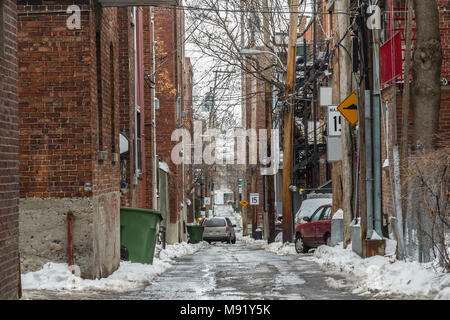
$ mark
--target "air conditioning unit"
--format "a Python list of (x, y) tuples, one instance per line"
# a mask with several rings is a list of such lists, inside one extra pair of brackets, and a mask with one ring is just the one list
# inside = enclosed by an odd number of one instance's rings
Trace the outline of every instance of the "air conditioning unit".
[(119, 162), (119, 154), (117, 153), (112, 153), (112, 162)]
[(99, 161), (103, 161), (107, 160), (107, 151), (99, 151), (98, 155), (98, 159)]

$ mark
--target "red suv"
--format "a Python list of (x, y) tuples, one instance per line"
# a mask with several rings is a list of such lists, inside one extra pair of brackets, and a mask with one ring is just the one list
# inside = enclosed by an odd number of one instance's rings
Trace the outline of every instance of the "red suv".
[(302, 222), (296, 227), (295, 234), (295, 248), (298, 253), (306, 253), (311, 248), (315, 248), (324, 244), (330, 245), (331, 235), (331, 205), (323, 205), (316, 210), (311, 217), (304, 217)]

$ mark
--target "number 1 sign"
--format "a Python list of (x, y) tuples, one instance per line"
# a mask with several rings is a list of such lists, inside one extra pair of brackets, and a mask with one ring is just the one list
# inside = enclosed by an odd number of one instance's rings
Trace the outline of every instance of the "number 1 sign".
[(337, 110), (337, 106), (329, 106), (328, 109), (328, 136), (341, 136), (341, 113)]

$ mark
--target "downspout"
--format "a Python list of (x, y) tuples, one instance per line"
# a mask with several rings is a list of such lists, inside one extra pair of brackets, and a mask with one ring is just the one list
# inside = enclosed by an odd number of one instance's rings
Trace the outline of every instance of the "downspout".
[(376, 29), (372, 30), (373, 36), (373, 155), (374, 177), (374, 222), (375, 230), (382, 240), (383, 235), (381, 225), (382, 212), (381, 187), (381, 146), (380, 113), (381, 103), (380, 82), (379, 71), (380, 63), (379, 59), (380, 41), (380, 30)]
[[(143, 38), (142, 29), (143, 31), (143, 16), (142, 7), (139, 10), (139, 15), (136, 15), (136, 26), (139, 26), (139, 32), (138, 36), (140, 45), (139, 48), (140, 52), (139, 67), (140, 67), (139, 74), (139, 81), (138, 83), (140, 87), (140, 98), (142, 103), (140, 112), (141, 116), (140, 118), (141, 126), (140, 124), (141, 132), (141, 172), (144, 176), (146, 174), (145, 143), (145, 100), (143, 96), (144, 94), (144, 68), (143, 57), (144, 53)], [(147, 208), (146, 203), (146, 178), (147, 177), (143, 176), (142, 183), (142, 188), (143, 192), (142, 199), (142, 208)]]
[(366, 238), (369, 239), (372, 237), (373, 229), (373, 188), (372, 155), (372, 132), (371, 109), (371, 97), (370, 90), (365, 90), (365, 128), (366, 156), (366, 200), (367, 222), (367, 234)]
[(67, 214), (67, 249), (68, 263), (69, 271), (73, 274), (75, 273), (73, 269), (74, 261), (74, 253), (73, 232), (73, 214), (70, 210)]
[(138, 162), (138, 158), (137, 154), (138, 146), (137, 139), (138, 135), (137, 126), (137, 102), (138, 104), (137, 97), (137, 78), (138, 80), (137, 71), (138, 71), (137, 66), (137, 39), (136, 16), (136, 7), (133, 7), (133, 15), (135, 20), (134, 23), (134, 79), (134, 119), (135, 123), (134, 130), (134, 149), (135, 171), (135, 178), (137, 179), (139, 175)]
[(152, 38), (152, 79), (153, 85), (152, 96), (153, 112), (152, 116), (153, 138), (153, 160), (154, 158), (153, 165), (153, 209), (156, 210), (158, 209), (157, 198), (157, 177), (158, 171), (157, 156), (156, 125), (156, 64), (155, 43), (156, 45), (155, 36), (154, 9), (151, 6), (151, 16)]

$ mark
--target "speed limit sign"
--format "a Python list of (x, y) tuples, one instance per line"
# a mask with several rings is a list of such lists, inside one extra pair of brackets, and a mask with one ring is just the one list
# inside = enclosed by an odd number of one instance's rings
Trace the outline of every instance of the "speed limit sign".
[(250, 205), (259, 205), (259, 194), (257, 193), (250, 193)]

